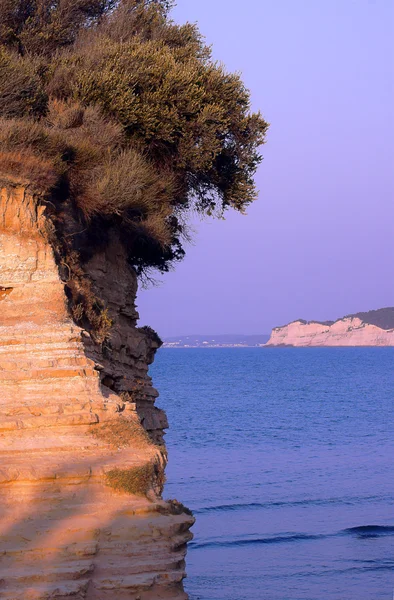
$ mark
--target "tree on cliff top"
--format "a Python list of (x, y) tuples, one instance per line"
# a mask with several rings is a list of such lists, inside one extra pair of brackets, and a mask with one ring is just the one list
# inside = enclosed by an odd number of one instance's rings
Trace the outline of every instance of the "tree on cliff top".
[[(67, 225), (67, 215), (72, 211), (82, 223), (90, 246), (103, 241), (108, 231), (115, 231), (127, 250), (130, 262), (139, 271), (153, 266), (165, 271), (174, 259), (182, 258), (188, 210), (193, 209), (206, 214), (221, 214), (230, 206), (242, 212), (255, 198), (254, 174), (260, 161), (259, 146), (263, 143), (268, 125), (260, 114), (250, 112), (250, 96), (238, 75), (227, 73), (223, 67), (212, 60), (211, 53), (194, 24), (176, 25), (169, 17), (171, 1), (159, 0), (0, 0), (0, 171), (12, 173), (29, 181), (36, 190), (49, 196), (58, 213), (54, 219), (57, 236)], [(75, 251), (81, 251), (82, 238), (74, 236)]]

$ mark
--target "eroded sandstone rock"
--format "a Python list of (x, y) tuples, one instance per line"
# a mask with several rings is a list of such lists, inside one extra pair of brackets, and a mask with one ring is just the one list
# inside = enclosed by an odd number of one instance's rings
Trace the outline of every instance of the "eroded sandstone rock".
[(269, 340), (265, 346), (384, 346), (394, 346), (394, 329), (384, 329), (373, 324), (365, 322), (357, 316), (349, 316), (332, 323), (307, 322), (299, 320), (291, 323), (282, 327), (277, 327), (273, 329)]
[(137, 288), (136, 277), (127, 266), (120, 246), (115, 239), (89, 261), (87, 269), (96, 291), (106, 304), (113, 326), (107, 344), (96, 344), (90, 333), (75, 324), (70, 315), (63, 282), (46, 234), (45, 208), (21, 183), (6, 181), (0, 187), (0, 600), (39, 600), (71, 598), (91, 600), (160, 599), (182, 600), (187, 597), (183, 590), (184, 560), (193, 518), (175, 503), (161, 500), (166, 455), (161, 432), (167, 425), (165, 414), (153, 405), (157, 395), (148, 376), (148, 367), (159, 344), (151, 332), (136, 328), (137, 316), (134, 303)]

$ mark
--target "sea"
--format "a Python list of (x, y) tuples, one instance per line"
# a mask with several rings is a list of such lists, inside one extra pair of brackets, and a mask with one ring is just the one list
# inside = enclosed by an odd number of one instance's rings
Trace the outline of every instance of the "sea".
[(394, 348), (208, 348), (174, 349), (160, 349), (151, 370), (154, 384), (160, 391), (158, 405), (166, 410), (171, 425), (166, 438), (169, 454), (165, 497), (181, 500), (195, 513), (194, 539), (189, 545), (185, 586), (192, 600), (392, 600), (394, 587)]

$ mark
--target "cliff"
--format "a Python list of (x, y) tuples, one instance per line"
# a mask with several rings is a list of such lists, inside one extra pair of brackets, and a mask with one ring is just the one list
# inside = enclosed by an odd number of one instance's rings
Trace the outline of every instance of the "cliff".
[(385, 308), (377, 310), (346, 316), (333, 322), (325, 322), (297, 320), (285, 326), (273, 328), (270, 339), (265, 346), (394, 346), (394, 308)]
[(0, 476), (0, 600), (38, 600), (74, 598), (80, 600), (130, 599), (151, 600), (162, 599), (185, 600), (183, 585), (186, 545), (192, 536), (189, 530), (195, 519), (178, 503), (161, 499), (167, 454), (163, 442), (163, 429), (167, 426), (166, 415), (154, 406), (157, 395), (147, 371), (160, 342), (149, 328), (138, 329), (135, 303), (137, 281), (133, 270), (128, 267), (123, 249), (114, 238), (86, 262), (85, 271), (94, 292), (102, 301), (111, 332), (99, 342), (90, 330), (75, 324), (66, 292), (71, 271), (66, 260), (61, 265), (49, 240), (51, 227), (46, 215), (47, 205), (30, 193), (24, 182), (8, 179), (0, 185)]

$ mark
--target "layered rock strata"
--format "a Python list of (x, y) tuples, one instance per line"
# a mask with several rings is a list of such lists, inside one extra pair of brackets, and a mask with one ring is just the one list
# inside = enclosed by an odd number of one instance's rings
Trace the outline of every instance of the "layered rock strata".
[(365, 322), (360, 318), (356, 316), (349, 316), (332, 323), (307, 322), (299, 320), (291, 323), (282, 327), (277, 327), (273, 329), (269, 340), (264, 346), (385, 346), (394, 346), (394, 328), (384, 329), (374, 324)]
[(148, 375), (148, 368), (158, 344), (151, 332), (135, 327), (138, 316), (135, 309), (136, 277), (127, 266), (120, 246), (113, 240), (89, 262), (87, 268), (96, 289), (105, 301), (112, 327), (107, 345), (95, 343), (90, 333), (74, 323), (70, 316), (65, 293), (66, 282), (61, 279), (52, 248), (48, 241), (45, 208), (19, 181), (0, 184), (0, 576), (0, 600), (39, 600), (72, 598), (91, 600), (155, 599), (183, 600), (187, 597), (183, 590), (184, 561), (193, 518), (175, 501), (164, 502), (161, 497), (166, 459), (161, 432), (167, 425), (165, 414), (153, 405), (157, 394)]

